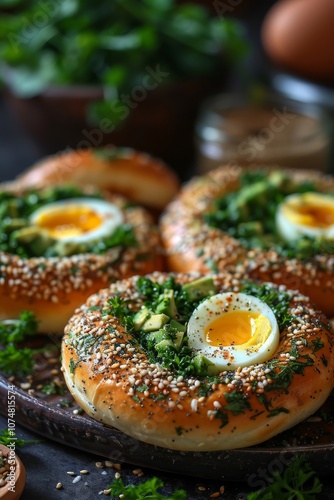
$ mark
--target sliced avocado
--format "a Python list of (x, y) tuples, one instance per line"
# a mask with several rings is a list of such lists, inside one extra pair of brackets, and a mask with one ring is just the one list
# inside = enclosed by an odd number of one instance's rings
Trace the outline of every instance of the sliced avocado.
[(184, 332), (179, 331), (175, 333), (177, 334), (173, 340), (173, 344), (176, 350), (179, 351), (181, 347), (183, 340), (184, 336)]
[(238, 236), (243, 237), (250, 237), (255, 235), (259, 235), (263, 234), (263, 226), (261, 222), (257, 221), (249, 221), (247, 222), (239, 223), (237, 227), (238, 229)]
[(29, 249), (34, 256), (42, 256), (50, 246), (55, 241), (51, 238), (44, 232), (40, 229), (36, 227), (23, 227), (23, 228), (13, 231), (10, 238)]
[(268, 184), (266, 180), (262, 180), (245, 186), (240, 190), (238, 194), (230, 203), (229, 207), (229, 211), (233, 213), (233, 212), (239, 217), (247, 218), (250, 214), (249, 203), (256, 199), (256, 202), (265, 204), (267, 201)]
[(165, 339), (155, 345), (155, 349), (159, 352), (159, 351), (163, 351), (167, 349), (168, 348), (173, 347), (171, 348), (175, 349), (175, 346), (172, 340), (170, 339)]
[(144, 306), (135, 314), (133, 319), (134, 325), (135, 330), (138, 331), (149, 317), (153, 314), (152, 313), (146, 306)]
[(19, 215), (19, 208), (20, 200), (14, 198), (7, 201), (7, 211), (8, 215), (12, 218), (17, 218)]
[(182, 332), (182, 333), (186, 332), (187, 329), (186, 326), (173, 319), (171, 319), (170, 324), (173, 328), (175, 328), (178, 332)]
[(194, 357), (193, 361), (195, 370), (198, 375), (214, 375), (220, 372), (219, 371), (219, 370), (214, 363), (213, 363), (203, 355), (198, 355)]
[(62, 257), (85, 253), (86, 249), (86, 247), (82, 244), (74, 242), (68, 241), (62, 241), (60, 240), (53, 246), (52, 251), (53, 255), (56, 255)]
[(143, 332), (150, 332), (158, 330), (163, 327), (163, 325), (167, 323), (168, 322), (170, 318), (166, 314), (160, 313), (162, 314), (155, 314), (151, 315), (151, 317), (144, 322), (141, 328)]
[(29, 227), (24, 227), (20, 229), (18, 229), (12, 233), (12, 238), (19, 242), (19, 243), (28, 245), (41, 236), (41, 234), (42, 234), (40, 229), (36, 227), (31, 227), (27, 226)]
[(167, 315), (171, 318), (176, 318), (179, 316), (175, 302), (174, 295), (174, 290), (170, 289), (166, 289), (162, 295), (160, 296), (160, 300), (156, 308), (156, 313), (163, 313)]
[(27, 222), (25, 219), (19, 218), (8, 218), (10, 217), (3, 219), (3, 229), (8, 232), (18, 230), (27, 227)]
[(268, 181), (271, 186), (280, 187), (285, 185), (290, 182), (289, 178), (284, 172), (276, 170), (273, 171), (268, 174)]
[(197, 300), (205, 297), (209, 295), (213, 295), (215, 292), (215, 287), (214, 283), (213, 278), (209, 276), (205, 276), (198, 279), (185, 285), (183, 285), (183, 289), (187, 296), (189, 300)]

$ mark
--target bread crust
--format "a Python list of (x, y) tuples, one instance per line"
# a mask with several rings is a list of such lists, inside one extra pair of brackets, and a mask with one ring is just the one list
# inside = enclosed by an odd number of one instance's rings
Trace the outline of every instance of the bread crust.
[[(281, 256), (275, 251), (265, 251), (258, 249), (247, 251), (239, 241), (220, 230), (209, 226), (203, 221), (203, 215), (214, 210), (214, 203), (216, 199), (230, 192), (238, 189), (241, 174), (246, 171), (265, 169), (269, 172), (282, 168), (276, 166), (266, 167), (252, 166), (248, 167), (222, 166), (206, 175), (195, 177), (185, 184), (178, 195), (167, 207), (160, 220), (161, 237), (166, 251), (167, 264), (170, 271), (181, 272), (198, 271), (202, 273), (222, 270), (230, 268), (240, 276), (283, 284), (306, 295), (329, 316), (334, 316), (334, 255), (316, 255), (305, 262), (297, 259), (287, 259)], [(334, 191), (334, 178), (316, 171), (284, 169), (284, 173), (297, 182), (312, 181), (321, 192)]]
[[(296, 318), (286, 330), (281, 332), (280, 343), (274, 357), (275, 363), (268, 371), (266, 363), (222, 373), (209, 391), (203, 392), (204, 379), (200, 377), (184, 377), (149, 361), (145, 352), (114, 316), (100, 312), (114, 294), (121, 296), (134, 311), (140, 308), (142, 300), (136, 286), (137, 276), (116, 283), (92, 296), (75, 313), (66, 327), (62, 343), (62, 370), (69, 389), (80, 406), (93, 418), (114, 427), (139, 440), (166, 448), (184, 451), (203, 451), (242, 448), (257, 444), (293, 426), (315, 412), (327, 398), (333, 386), (333, 331), (322, 313), (313, 309), (307, 298), (294, 291), (288, 291), (291, 300), (289, 310)], [(214, 276), (216, 291), (239, 291), (241, 281), (226, 273)], [(294, 362), (300, 365), (292, 371), (291, 380), (283, 386), (275, 385), (275, 377), (282, 376)], [(194, 280), (195, 274), (175, 274), (174, 279), (179, 283), (184, 284)], [(170, 274), (156, 272), (149, 277), (161, 284)], [(245, 403), (239, 411), (230, 402), (233, 395)], [(295, 357), (291, 353), (291, 347), (295, 346)]]
[(0, 320), (17, 317), (22, 310), (28, 310), (33, 312), (38, 320), (38, 332), (46, 334), (50, 333), (63, 334), (64, 327), (76, 308), (80, 305), (93, 293), (107, 286), (117, 279), (138, 274), (143, 274), (164, 268), (164, 258), (159, 234), (157, 228), (148, 212), (140, 207), (129, 207), (124, 199), (117, 195), (105, 197), (108, 201), (117, 205), (123, 214), (124, 222), (132, 226), (138, 246), (125, 247), (117, 246), (100, 255), (90, 253), (59, 257), (42, 257), (22, 258), (16, 255), (0, 251)]
[[(34, 188), (64, 184), (73, 184), (78, 186), (93, 185), (113, 194), (117, 193), (140, 205), (160, 211), (167, 205), (179, 190), (180, 185), (177, 176), (164, 162), (145, 153), (128, 148), (121, 148), (109, 147), (104, 154), (99, 155), (96, 149), (74, 150), (66, 150), (45, 158), (41, 160), (21, 175), (11, 184), (12, 189), (16, 187), (21, 189)], [(111, 154), (115, 150), (115, 157)], [(111, 158), (108, 158), (108, 150)]]

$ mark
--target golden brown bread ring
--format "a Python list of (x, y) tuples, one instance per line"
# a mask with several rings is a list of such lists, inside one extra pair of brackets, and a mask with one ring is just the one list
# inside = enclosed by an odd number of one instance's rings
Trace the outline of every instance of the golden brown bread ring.
[[(219, 382), (214, 383), (209, 391), (203, 391), (204, 377), (181, 377), (169, 370), (149, 361), (146, 354), (114, 316), (100, 313), (113, 295), (121, 296), (135, 312), (139, 309), (143, 300), (136, 287), (137, 276), (117, 282), (92, 296), (75, 313), (66, 327), (62, 345), (62, 368), (66, 382), (73, 396), (88, 415), (108, 425), (113, 426), (139, 440), (167, 448), (185, 451), (204, 451), (247, 447), (264, 441), (296, 424), (315, 412), (329, 395), (333, 386), (333, 333), (328, 322), (322, 313), (313, 309), (307, 298), (294, 291), (287, 291), (290, 297), (289, 312), (295, 316), (293, 322), (281, 333), (279, 346), (274, 356), (275, 362), (269, 369), (265, 363), (235, 370), (221, 374)], [(226, 273), (214, 276), (216, 291), (238, 291), (242, 283)], [(173, 276), (178, 283), (186, 284), (198, 276), (188, 274), (177, 274)], [(161, 284), (169, 274), (157, 272), (149, 277)], [(240, 411), (231, 403), (232, 395), (245, 404)], [(295, 346), (295, 357), (289, 352)]]
[(62, 334), (64, 327), (76, 308), (81, 304), (93, 293), (107, 286), (118, 278), (160, 270), (164, 269), (164, 259), (159, 234), (157, 228), (152, 221), (152, 217), (141, 207), (128, 206), (126, 200), (116, 194), (104, 198), (119, 207), (124, 217), (124, 223), (132, 225), (138, 245), (125, 248), (119, 246), (112, 248), (104, 254), (98, 255), (90, 253), (61, 257), (51, 257), (21, 258), (15, 255), (0, 251), (0, 320), (17, 317), (22, 310), (30, 310), (35, 314), (39, 322), (39, 332), (44, 333), (57, 333)]
[[(152, 157), (145, 153), (128, 148), (108, 148), (110, 159), (107, 153), (98, 154), (96, 149), (74, 150), (64, 151), (41, 160), (17, 178), (12, 186), (25, 189), (32, 188), (41, 188), (47, 186), (55, 186), (61, 184), (73, 184), (79, 186), (92, 185), (111, 193), (118, 193), (136, 203), (158, 211), (162, 210), (178, 191), (180, 186), (177, 176), (167, 165), (160, 160)], [(115, 150), (115, 157), (111, 154)]]
[[(169, 205), (161, 218), (161, 234), (163, 243), (166, 249), (166, 257), (169, 270), (179, 272), (198, 271), (202, 273), (223, 270), (227, 267), (234, 269), (236, 265), (240, 276), (260, 279), (286, 285), (288, 288), (297, 289), (309, 297), (329, 316), (334, 316), (334, 255), (317, 255), (305, 262), (295, 259), (285, 259), (276, 252), (257, 250), (247, 251), (237, 240), (218, 229), (208, 226), (203, 220), (203, 215), (213, 210), (215, 200), (227, 193), (238, 188), (241, 173), (248, 170), (257, 170), (258, 165), (246, 168), (222, 166), (206, 175), (193, 178), (185, 185), (177, 196)], [(313, 181), (319, 190), (325, 192), (334, 191), (334, 178), (316, 171), (284, 169), (288, 176), (298, 182)], [(277, 166), (261, 167), (270, 170), (277, 170)]]

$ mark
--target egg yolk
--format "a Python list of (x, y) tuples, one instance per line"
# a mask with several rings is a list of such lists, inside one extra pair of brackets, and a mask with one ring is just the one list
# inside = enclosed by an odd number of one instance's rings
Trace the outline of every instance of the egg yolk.
[(305, 194), (305, 195), (290, 201), (284, 207), (285, 216), (292, 221), (305, 226), (314, 227), (328, 227), (334, 224), (334, 199), (327, 198), (323, 195), (309, 194)]
[(52, 237), (59, 239), (71, 236), (78, 236), (89, 232), (99, 227), (103, 222), (101, 217), (93, 210), (89, 207), (81, 206), (68, 206), (62, 207), (41, 214), (35, 224), (44, 229), (47, 230)]
[(251, 348), (263, 343), (268, 337), (272, 329), (269, 319), (265, 316), (259, 313), (247, 311), (232, 311), (222, 315), (209, 324), (205, 330), (206, 341), (213, 346), (243, 346), (243, 348)]

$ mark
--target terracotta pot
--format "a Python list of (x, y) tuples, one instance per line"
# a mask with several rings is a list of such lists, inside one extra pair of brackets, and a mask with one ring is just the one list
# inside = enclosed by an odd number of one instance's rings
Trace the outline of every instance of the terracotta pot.
[(197, 80), (157, 85), (153, 91), (138, 86), (117, 104), (120, 115), (124, 118), (117, 129), (109, 118), (101, 119), (98, 125), (90, 125), (86, 119), (87, 106), (93, 101), (101, 100), (103, 96), (101, 87), (52, 87), (37, 97), (26, 99), (15, 96), (7, 89), (4, 94), (10, 108), (15, 114), (33, 139), (42, 155), (51, 154), (68, 147), (72, 148), (98, 146), (109, 144), (130, 147), (147, 152), (164, 160), (182, 175), (184, 167), (192, 162), (194, 153), (194, 124), (199, 107), (203, 99), (223, 88), (223, 80)]
[[(20, 497), (25, 487), (26, 475), (25, 467), (17, 455), (12, 452), (9, 448), (5, 446), (0, 444), (0, 450), (3, 456), (8, 458), (8, 462), (11, 467), (15, 467), (15, 472), (12, 474), (15, 475), (15, 479), (11, 480), (4, 486), (0, 486), (0, 500), (18, 500)], [(11, 464), (15, 459), (15, 465)], [(12, 469), (9, 470), (12, 471)]]

